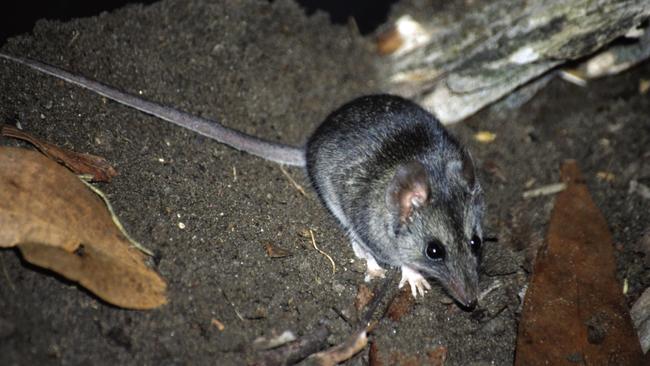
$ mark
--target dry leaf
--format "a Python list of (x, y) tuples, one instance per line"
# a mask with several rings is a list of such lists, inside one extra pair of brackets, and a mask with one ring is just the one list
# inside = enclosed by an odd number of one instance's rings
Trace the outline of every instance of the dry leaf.
[(292, 255), (292, 253), (287, 250), (277, 246), (271, 243), (268, 242), (263, 245), (267, 254), (270, 258), (282, 258), (287, 257)]
[(74, 151), (62, 148), (53, 144), (44, 141), (28, 133), (11, 126), (6, 125), (2, 127), (2, 135), (27, 141), (34, 145), (37, 149), (50, 158), (66, 166), (76, 174), (81, 175), (90, 175), (92, 181), (99, 182), (110, 182), (112, 178), (118, 174), (106, 159), (95, 155), (84, 153), (78, 153)]
[(397, 296), (394, 297), (388, 307), (386, 312), (386, 316), (390, 319), (397, 322), (405, 315), (409, 313), (415, 303), (414, 299), (412, 295), (408, 286), (404, 286)]
[(71, 280), (76, 281), (109, 303), (122, 307), (136, 309), (150, 309), (166, 303), (166, 283), (159, 275), (144, 264), (144, 255), (130, 244), (115, 225), (103, 201), (88, 188), (73, 174), (53, 161), (34, 151), (16, 148), (0, 147), (0, 198), (0, 247), (18, 247), (27, 261), (56, 272)]
[(370, 345), (368, 357), (370, 366), (384, 366), (385, 364), (384, 360), (377, 344), (377, 341), (373, 341)]
[(388, 351), (380, 348), (380, 346), (376, 340), (371, 343), (368, 357), (370, 366), (383, 366), (387, 365), (410, 366), (443, 366), (447, 357), (448, 347), (440, 345), (430, 350), (424, 350), (426, 355), (425, 357), (412, 354), (410, 355), (404, 353), (400, 351), (394, 351), (387, 355)]
[(440, 366), (444, 365), (447, 358), (448, 348), (445, 346), (440, 345), (433, 349), (427, 352), (427, 356), (429, 365), (434, 366)]
[(380, 55), (386, 55), (391, 54), (398, 50), (403, 44), (404, 40), (398, 30), (394, 27), (393, 27), (379, 34), (376, 41), (377, 50)]
[(642, 355), (638, 338), (632, 326), (625, 301), (621, 293), (621, 286), (616, 278), (616, 267), (611, 233), (603, 216), (594, 203), (575, 162), (571, 161), (562, 165), (561, 173), (562, 179), (567, 185), (566, 189), (557, 195), (547, 234), (547, 245), (537, 256), (530, 285), (527, 291), (517, 341), (515, 365), (564, 364), (571, 362), (580, 362), (591, 365), (640, 365)]
[(374, 294), (364, 283), (358, 286), (357, 296), (356, 294), (354, 305), (358, 313), (359, 312), (366, 307), (369, 302), (374, 298)]

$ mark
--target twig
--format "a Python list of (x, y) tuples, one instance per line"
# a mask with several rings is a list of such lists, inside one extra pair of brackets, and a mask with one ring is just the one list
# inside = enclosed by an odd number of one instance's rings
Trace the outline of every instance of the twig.
[(314, 364), (322, 366), (333, 366), (344, 361), (349, 359), (364, 348), (368, 344), (367, 331), (365, 328), (356, 332), (346, 339), (344, 343), (314, 354), (309, 357), (308, 364)]
[(336, 266), (334, 261), (331, 256), (322, 250), (317, 247), (314, 235), (312, 230), (310, 228), (309, 231), (311, 238), (312, 244), (313, 246), (316, 250), (327, 258), (328, 258), (331, 263), (333, 271), (333, 275), (336, 271)]
[(367, 309), (363, 316), (359, 320), (359, 327), (369, 326), (371, 320), (374, 313), (386, 294), (388, 289), (390, 285), (394, 282), (395, 274), (393, 273), (390, 277), (385, 279), (379, 290), (375, 292), (375, 295), (369, 304), (368, 303)]
[(332, 310), (345, 322), (350, 326), (352, 327), (353, 326), (352, 322), (349, 318), (349, 317), (345, 315), (342, 311), (335, 307), (331, 307)]
[(557, 184), (552, 184), (538, 188), (526, 191), (522, 194), (524, 199), (536, 197), (545, 195), (549, 195), (558, 193), (562, 191), (566, 188), (566, 183), (555, 183)]
[(222, 288), (219, 288), (220, 291), (225, 300), (230, 304), (238, 318), (242, 321), (245, 321), (244, 317), (242, 316), (238, 310), (235, 305), (228, 297), (225, 292)]
[(321, 325), (312, 332), (282, 347), (269, 350), (262, 352), (259, 358), (253, 365), (258, 366), (293, 365), (327, 346), (327, 339), (330, 334), (329, 330), (326, 325)]
[(488, 287), (488, 288), (480, 292), (478, 296), (478, 300), (480, 301), (493, 291), (501, 287), (502, 285), (501, 281), (497, 280), (494, 280)]
[(130, 236), (126, 231), (119, 220), (112, 207), (108, 199), (103, 192), (94, 186), (83, 179), (80, 179), (83, 183), (102, 199), (110, 214), (113, 221), (116, 226), (131, 244), (142, 252), (150, 256), (154, 256), (153, 252), (145, 247), (137, 241)]
[(282, 165), (279, 165), (279, 167), (281, 171), (294, 187), (297, 191), (298, 190), (301, 195), (306, 196), (306, 193), (303, 187), (296, 182), (289, 174), (284, 168)]

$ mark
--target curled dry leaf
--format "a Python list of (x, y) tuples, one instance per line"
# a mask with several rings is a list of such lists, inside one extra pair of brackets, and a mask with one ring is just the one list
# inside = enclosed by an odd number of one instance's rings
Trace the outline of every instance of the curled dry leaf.
[(292, 255), (293, 254), (289, 251), (285, 249), (275, 245), (269, 242), (265, 243), (264, 244), (264, 248), (267, 254), (270, 258), (282, 258), (287, 257)]
[(99, 182), (110, 182), (112, 178), (118, 174), (116, 171), (105, 158), (87, 153), (78, 153), (74, 151), (63, 148), (47, 142), (12, 126), (4, 125), (1, 131), (2, 135), (27, 141), (32, 144), (45, 155), (54, 160), (64, 165), (76, 174), (81, 175), (90, 175), (92, 181)]
[(54, 271), (69, 279), (77, 282), (111, 304), (131, 309), (150, 309), (166, 303), (166, 283), (159, 275), (144, 264), (144, 255), (130, 244), (115, 225), (106, 207), (100, 198), (88, 189), (76, 176), (53, 161), (36, 152), (23, 149), (0, 147), (0, 228), (0, 247), (18, 247), (26, 260), (34, 264)]

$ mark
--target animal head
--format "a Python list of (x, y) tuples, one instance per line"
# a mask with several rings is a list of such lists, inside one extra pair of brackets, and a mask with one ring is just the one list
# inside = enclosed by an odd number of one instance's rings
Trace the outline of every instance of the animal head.
[(454, 299), (467, 308), (473, 308), (476, 303), (479, 291), (478, 282), (478, 268), (482, 244), (482, 233), (481, 222), (484, 209), (483, 194), (475, 174), (474, 165), (468, 151), (458, 149), (457, 154), (445, 158), (415, 160), (399, 166), (386, 190), (386, 202), (391, 222), (390, 226), (399, 255), (400, 263), (405, 264), (418, 271), (424, 276), (437, 279)]

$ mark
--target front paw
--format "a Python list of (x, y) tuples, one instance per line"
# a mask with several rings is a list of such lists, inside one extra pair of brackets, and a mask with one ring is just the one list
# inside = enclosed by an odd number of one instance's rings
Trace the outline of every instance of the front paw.
[(402, 276), (398, 287), (402, 288), (407, 281), (410, 286), (413, 297), (416, 298), (418, 293), (422, 296), (425, 296), (426, 290), (430, 290), (431, 286), (421, 274), (407, 266), (401, 266)]
[(379, 266), (375, 260), (374, 259), (372, 260), (367, 260), (367, 269), (366, 273), (365, 278), (364, 277), (365, 282), (369, 282), (374, 279), (383, 278), (385, 278), (385, 275), (387, 271)]

